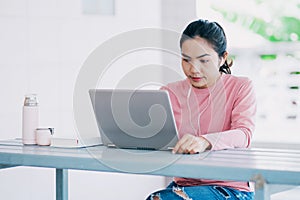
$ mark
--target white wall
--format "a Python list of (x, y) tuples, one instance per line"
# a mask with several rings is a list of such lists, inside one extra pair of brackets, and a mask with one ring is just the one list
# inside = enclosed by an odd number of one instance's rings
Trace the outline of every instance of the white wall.
[(56, 128), (56, 134), (74, 135), (72, 116), (72, 101), (73, 89), (76, 77), (83, 63), (90, 53), (104, 41), (114, 36), (123, 32), (139, 28), (160, 26), (160, 3), (158, 0), (154, 1), (147, 1), (142, 3), (136, 0), (120, 1), (115, 2), (115, 16), (99, 15), (83, 15), (82, 13), (80, 0), (75, 1), (71, 0), (57, 1), (48, 0), (38, 1), (29, 0), (25, 1), (17, 0), (12, 1), (6, 0), (0, 0), (0, 25), (1, 29), (0, 34), (0, 52), (2, 56), (0, 61), (1, 71), (1, 82), (0, 86), (3, 95), (1, 101), (5, 108), (1, 111), (2, 125), (0, 126), (1, 138), (12, 138), (21, 136), (21, 109), (25, 93), (37, 93), (40, 103), (40, 116), (41, 126), (52, 126)]
[[(0, 139), (21, 138), (21, 114), (23, 101), (25, 93), (37, 93), (40, 104), (40, 126), (51, 126), (55, 128), (57, 137), (72, 137), (76, 136), (73, 120), (72, 107), (72, 97), (75, 80), (81, 66), (90, 53), (100, 44), (113, 36), (123, 32), (139, 28), (152, 27), (161, 27), (161, 6), (159, 0), (144, 1), (134, 0), (115, 0), (115, 15), (82, 15), (82, 1), (78, 0), (0, 0), (0, 80), (1, 102), (3, 106), (0, 113), (1, 122), (0, 127)], [(109, 174), (90, 172), (70, 171), (70, 199), (117, 199), (121, 196), (125, 199), (143, 199), (151, 192), (164, 185), (164, 177), (139, 176), (120, 174)], [(55, 199), (54, 174), (54, 169), (37, 169), (19, 167), (12, 169), (0, 170), (0, 198), (13, 200), (24, 199)], [(159, 57), (154, 57), (159, 63)]]

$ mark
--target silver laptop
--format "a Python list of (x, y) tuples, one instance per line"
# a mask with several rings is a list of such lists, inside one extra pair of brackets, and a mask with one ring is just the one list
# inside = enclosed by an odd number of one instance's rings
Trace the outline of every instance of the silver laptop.
[(134, 90), (112, 89), (90, 89), (89, 93), (93, 107), (102, 141), (104, 145), (111, 147), (136, 149), (155, 150), (168, 150), (174, 147), (178, 140), (178, 135), (169, 97), (168, 93), (166, 91), (158, 90)]

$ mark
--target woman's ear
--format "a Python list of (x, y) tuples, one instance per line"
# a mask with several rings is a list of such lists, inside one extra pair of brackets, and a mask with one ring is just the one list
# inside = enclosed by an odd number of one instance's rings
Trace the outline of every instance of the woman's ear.
[(228, 53), (226, 50), (221, 57), (219, 58), (221, 58), (220, 65), (220, 66), (224, 65), (224, 64), (227, 59)]

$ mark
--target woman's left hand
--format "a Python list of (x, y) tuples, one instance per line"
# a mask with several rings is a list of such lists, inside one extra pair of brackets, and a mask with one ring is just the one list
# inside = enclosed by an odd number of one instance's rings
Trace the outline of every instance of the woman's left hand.
[(204, 138), (200, 136), (200, 137), (195, 136), (190, 134), (186, 134), (178, 141), (173, 150), (172, 153), (180, 153), (191, 154), (200, 153), (211, 148), (211, 144)]

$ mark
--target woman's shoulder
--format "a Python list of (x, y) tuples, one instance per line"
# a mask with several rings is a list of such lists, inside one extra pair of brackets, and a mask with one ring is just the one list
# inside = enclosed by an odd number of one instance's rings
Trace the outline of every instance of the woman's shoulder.
[(190, 87), (187, 79), (183, 80), (170, 83), (162, 87), (161, 86), (161, 90), (165, 90), (168, 91), (169, 94), (171, 99), (173, 102), (178, 102), (176, 103), (181, 104), (183, 100), (187, 95), (189, 88)]
[(230, 74), (224, 74), (223, 77), (224, 82), (228, 84), (229, 85), (236, 85), (234, 86), (241, 85), (239, 86), (246, 85), (252, 85), (252, 80), (250, 78), (242, 76), (237, 76)]
[(184, 80), (177, 81), (175, 82), (169, 83), (166, 85), (161, 87), (161, 89), (170, 91), (174, 93), (182, 92), (183, 91), (187, 91), (187, 90), (189, 87), (188, 83), (187, 85), (187, 81), (186, 79)]
[(225, 90), (230, 94), (237, 97), (238, 96), (242, 95), (242, 96), (246, 95), (250, 93), (252, 94), (254, 91), (254, 87), (251, 79), (247, 77), (231, 75), (232, 74), (226, 74), (223, 79), (224, 87)]

